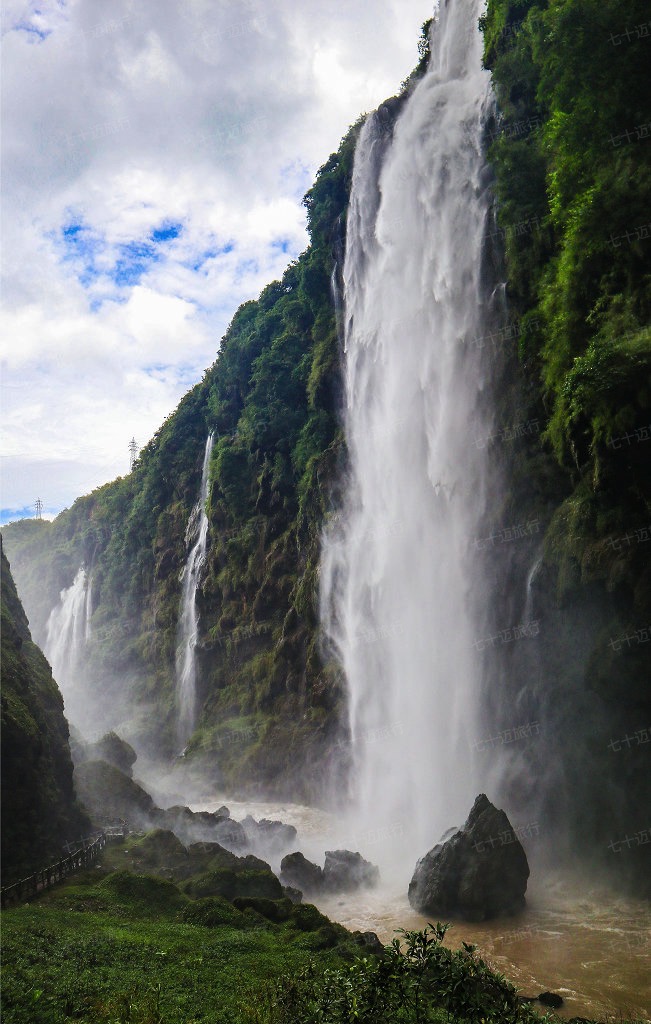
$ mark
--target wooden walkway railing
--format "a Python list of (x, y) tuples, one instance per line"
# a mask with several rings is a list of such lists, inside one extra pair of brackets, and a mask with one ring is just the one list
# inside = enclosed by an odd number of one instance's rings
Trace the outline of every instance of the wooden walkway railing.
[(107, 842), (107, 833), (103, 831), (82, 840), (80, 847), (55, 863), (17, 882), (2, 888), (0, 892), (0, 902), (3, 907), (9, 904), (27, 901), (72, 874), (94, 864)]

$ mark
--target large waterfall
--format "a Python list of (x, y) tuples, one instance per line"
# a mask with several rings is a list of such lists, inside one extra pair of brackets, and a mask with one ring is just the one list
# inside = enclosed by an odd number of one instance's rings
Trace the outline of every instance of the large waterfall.
[(206, 439), (199, 498), (189, 518), (185, 538), (186, 544), (190, 549), (182, 576), (182, 590), (179, 620), (179, 639), (176, 658), (177, 725), (177, 740), (183, 749), (194, 729), (196, 718), (196, 647), (198, 631), (198, 618), (196, 606), (196, 595), (206, 551), (208, 523), (205, 507), (208, 494), (209, 469), (213, 443), (213, 433)]
[(54, 677), (64, 696), (67, 717), (78, 725), (85, 719), (86, 703), (80, 669), (82, 653), (90, 638), (91, 632), (90, 620), (92, 612), (92, 584), (84, 566), (80, 566), (71, 586), (61, 591), (58, 604), (51, 610), (46, 627), (45, 653), (51, 665)]
[(413, 869), (412, 855), (423, 854), (447, 827), (462, 823), (478, 790), (472, 751), (481, 727), (478, 720), (480, 627), (473, 622), (474, 578), (473, 554), (488, 493), (482, 439), (491, 432), (484, 415), (486, 379), (484, 338), (489, 307), (481, 271), (490, 203), (481, 132), (492, 106), (489, 74), (481, 69), (480, 0), (448, 0), (433, 28), (431, 66), (406, 103), (391, 134), (377, 114), (368, 117), (357, 143), (344, 266), (346, 431), (350, 465), (344, 508), (324, 537), (321, 576), (321, 610), (325, 634), (347, 678), (352, 753), (352, 792), (357, 834), (381, 836), (384, 857), (409, 847), (407, 870)]

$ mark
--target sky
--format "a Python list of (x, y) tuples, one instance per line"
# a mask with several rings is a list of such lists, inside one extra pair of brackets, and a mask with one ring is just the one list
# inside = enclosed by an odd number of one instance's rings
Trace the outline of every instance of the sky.
[(433, 0), (27, 0), (2, 0), (2, 308), (0, 323), (2, 457), (0, 491), (0, 523), (34, 514), (37, 497), (50, 518), (77, 498), (129, 470), (129, 441), (143, 446), (217, 355), (220, 339), (240, 303), (259, 294), (308, 245), (302, 196), (351, 123), (395, 92), (417, 62), (420, 26), (433, 12)]

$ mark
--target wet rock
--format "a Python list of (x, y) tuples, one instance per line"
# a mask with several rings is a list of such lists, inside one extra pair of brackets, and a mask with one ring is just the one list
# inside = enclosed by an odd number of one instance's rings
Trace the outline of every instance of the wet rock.
[(496, 808), (482, 793), (477, 797), (464, 827), (444, 842), (437, 845), (418, 861), (409, 888), (409, 901), (414, 908), (422, 913), (480, 921), (515, 913), (524, 906), (529, 869), (525, 852), (504, 812)]
[(255, 820), (250, 814), (241, 823), (248, 841), (251, 846), (259, 848), (268, 855), (278, 854), (295, 844), (297, 836), (296, 828), (283, 822), (266, 819)]
[(293, 904), (298, 904), (302, 903), (303, 893), (298, 889), (294, 887), (290, 886), (283, 886), (283, 895), (291, 900)]
[(384, 956), (385, 951), (383, 946), (376, 933), (369, 931), (364, 932), (356, 931), (353, 934), (356, 944), (361, 946), (364, 952), (379, 956)]
[(546, 991), (539, 994), (538, 999), (541, 1004), (555, 1009), (560, 1008), (563, 1004), (563, 998), (559, 995), (552, 992)]
[(297, 888), (303, 893), (313, 893), (321, 891), (323, 887), (323, 869), (307, 860), (301, 852), (295, 852), (284, 857), (281, 862), (281, 872), (280, 877), (283, 885)]
[(242, 825), (219, 812), (194, 812), (186, 806), (174, 806), (163, 810), (157, 809), (154, 818), (156, 825), (173, 830), (185, 843), (208, 842), (216, 842), (229, 849), (242, 849), (248, 845), (247, 836)]
[(112, 731), (103, 736), (100, 740), (87, 746), (88, 760), (102, 760), (114, 766), (131, 778), (133, 774), (132, 767), (138, 756), (132, 746)]
[(94, 823), (101, 825), (105, 820), (120, 818), (126, 820), (131, 828), (150, 828), (156, 808), (151, 797), (140, 785), (114, 766), (101, 761), (87, 761), (77, 766), (74, 771), (74, 781), (76, 793)]
[(223, 845), (230, 849), (243, 849), (247, 844), (247, 840), (246, 833), (241, 824), (231, 819), (222, 819), (217, 821), (214, 831), (217, 841)]
[(339, 892), (348, 892), (364, 887), (371, 887), (377, 885), (379, 878), (379, 868), (367, 861), (358, 853), (345, 850), (326, 851), (323, 878), (324, 888), (330, 891)]

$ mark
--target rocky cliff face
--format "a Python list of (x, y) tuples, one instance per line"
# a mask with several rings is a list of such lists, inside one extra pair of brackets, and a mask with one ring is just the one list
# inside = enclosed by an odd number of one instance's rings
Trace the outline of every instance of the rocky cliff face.
[(63, 701), (45, 657), (31, 638), (28, 622), (17, 594), (8, 562), (2, 549), (2, 685), (1, 708), (2, 832), (3, 881), (7, 884), (60, 857), (62, 843), (85, 834), (89, 823), (77, 804), (73, 789), (73, 769), (68, 742), (68, 726), (64, 716)]

